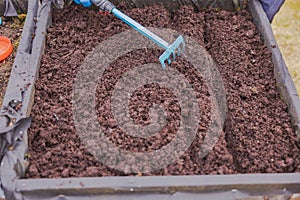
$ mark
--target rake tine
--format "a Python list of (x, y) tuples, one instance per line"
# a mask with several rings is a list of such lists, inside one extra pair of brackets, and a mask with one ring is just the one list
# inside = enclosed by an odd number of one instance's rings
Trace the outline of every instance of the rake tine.
[(174, 52), (172, 52), (173, 58), (173, 62), (176, 58), (176, 53)]
[(178, 51), (177, 56), (180, 56), (181, 52), (180, 46), (177, 50)]

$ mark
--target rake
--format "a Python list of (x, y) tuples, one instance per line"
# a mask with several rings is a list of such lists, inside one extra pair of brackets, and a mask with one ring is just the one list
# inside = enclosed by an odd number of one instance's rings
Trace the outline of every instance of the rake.
[[(170, 65), (172, 61), (174, 61), (176, 58), (178, 56), (184, 51), (185, 47), (185, 42), (183, 36), (181, 35), (171, 44), (170, 44), (166, 41), (155, 34), (131, 18), (126, 15), (116, 8), (116, 6), (109, 1), (105, 0), (92, 0), (93, 4), (94, 4), (99, 7), (101, 11), (105, 12), (112, 13), (117, 17), (134, 29), (145, 36), (146, 37), (151, 40), (164, 49), (165, 49), (165, 52), (159, 57), (159, 61), (161, 64), (163, 69), (165, 70), (166, 68), (166, 63)], [(76, 1), (74, 2), (78, 1), (80, 0), (74, 0)]]

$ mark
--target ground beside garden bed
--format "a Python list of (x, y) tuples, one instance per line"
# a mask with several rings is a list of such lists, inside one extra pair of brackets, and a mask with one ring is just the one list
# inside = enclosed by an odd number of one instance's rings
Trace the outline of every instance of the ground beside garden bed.
[(0, 26), (0, 35), (6, 37), (10, 39), (13, 45), (13, 52), (6, 60), (0, 61), (0, 106), (2, 106), (3, 97), (4, 97), (8, 81), (16, 52), (21, 35), (22, 31), (23, 23), (24, 19), (22, 18), (21, 20), (17, 18), (6, 18), (3, 22), (2, 26)]
[[(202, 120), (198, 127), (197, 137), (189, 148), (180, 159), (164, 169), (150, 173), (137, 175), (180, 175), (203, 174), (260, 173), (300, 172), (299, 148), (296, 144), (298, 139), (292, 128), (290, 117), (287, 113), (287, 108), (277, 91), (270, 54), (262, 42), (248, 11), (243, 11), (235, 13), (208, 11), (196, 13), (190, 8), (182, 8), (176, 14), (171, 14), (159, 6), (152, 6), (147, 8), (128, 10), (121, 6), (126, 13), (146, 26), (171, 28), (193, 37), (203, 44), (215, 61), (221, 74), (225, 86), (228, 109), (227, 117), (224, 130), (213, 150), (203, 159), (198, 158), (198, 152), (210, 118), (210, 102), (207, 87), (200, 74), (195, 73), (189, 63), (180, 58), (170, 66), (184, 74), (191, 84), (199, 100)], [(113, 16), (100, 16), (96, 11), (73, 6), (62, 11), (56, 11), (53, 15), (53, 23), (48, 32), (46, 49), (42, 62), (39, 79), (36, 84), (35, 102), (32, 112), (33, 122), (29, 132), (29, 146), (30, 164), (27, 177), (34, 178), (77, 177), (89, 176), (128, 175), (121, 172), (110, 169), (99, 162), (85, 147), (76, 133), (72, 112), (72, 96), (74, 80), (79, 68), (85, 57), (90, 51), (105, 39), (129, 28)], [(166, 128), (161, 131), (158, 137), (154, 137), (146, 141), (130, 137), (116, 127), (110, 109), (109, 96), (113, 85), (123, 73), (138, 64), (155, 62), (161, 51), (157, 50), (140, 50), (129, 54), (120, 58), (107, 69), (100, 81), (97, 91), (98, 110), (98, 118), (101, 125), (113, 132), (105, 132), (113, 143), (126, 150), (137, 151), (154, 150), (168, 143), (176, 133), (176, 125), (178, 121), (178, 104), (172, 92), (155, 84), (141, 88), (133, 94), (130, 108), (134, 111), (138, 108), (142, 108), (143, 112), (131, 113), (134, 120), (140, 124), (148, 120), (147, 112), (152, 102), (161, 103), (166, 107), (168, 119)], [(115, 77), (107, 80), (103, 77)]]

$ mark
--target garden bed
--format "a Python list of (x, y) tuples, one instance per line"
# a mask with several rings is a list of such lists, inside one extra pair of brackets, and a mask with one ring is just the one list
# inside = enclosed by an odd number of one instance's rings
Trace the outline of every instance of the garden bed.
[[(119, 6), (127, 14), (146, 26), (168, 28), (176, 30), (194, 38), (203, 45), (215, 61), (220, 72), (225, 87), (228, 110), (224, 129), (214, 149), (204, 159), (199, 159), (198, 152), (210, 118), (210, 103), (208, 90), (201, 75), (193, 72), (192, 67), (188, 62), (180, 58), (170, 66), (178, 70), (187, 77), (198, 97), (202, 120), (199, 126), (196, 138), (190, 147), (178, 160), (164, 169), (144, 174), (129, 174), (106, 167), (85, 148), (76, 132), (72, 111), (72, 99), (73, 85), (80, 66), (88, 53), (105, 39), (129, 28), (113, 16), (102, 16), (96, 11), (74, 6), (60, 11), (56, 10), (53, 16), (53, 23), (48, 30), (46, 47), (36, 86), (35, 102), (31, 114), (33, 122), (29, 131), (29, 146), (30, 164), (26, 178), (84, 177), (136, 175), (193, 175), (216, 174), (263, 173), (300, 172), (300, 153), (296, 134), (286, 105), (278, 92), (270, 51), (263, 43), (248, 10), (233, 13), (222, 11), (218, 12), (210, 10), (197, 13), (191, 8), (183, 7), (175, 13), (170, 13), (162, 7), (157, 5), (148, 7), (128, 10), (123, 6)], [(110, 105), (109, 98), (112, 91), (110, 89), (124, 72), (131, 69), (136, 65), (155, 62), (162, 51), (150, 49), (136, 51), (120, 58), (110, 65), (102, 77), (116, 77), (116, 79), (99, 79), (99, 87), (97, 88), (98, 118), (101, 125), (112, 130), (113, 134), (106, 133), (113, 143), (127, 150), (136, 151), (153, 150), (168, 143), (176, 132), (176, 125), (178, 118), (176, 99), (173, 94), (166, 89), (156, 85), (149, 85), (136, 92), (132, 98), (131, 105), (132, 111), (141, 106), (144, 112), (138, 113), (131, 112), (134, 121), (143, 124), (148, 120), (147, 111), (152, 103), (167, 102), (168, 126), (160, 132), (158, 137), (153, 137), (147, 141), (130, 137), (116, 127), (115, 122), (109, 109)]]

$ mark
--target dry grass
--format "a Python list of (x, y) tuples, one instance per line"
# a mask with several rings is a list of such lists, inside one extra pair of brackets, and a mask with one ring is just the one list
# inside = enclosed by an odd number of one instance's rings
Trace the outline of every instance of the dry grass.
[(300, 94), (300, 0), (287, 0), (283, 6), (278, 14), (276, 15), (272, 24), (273, 31), (281, 51), (288, 67), (291, 75), (293, 79), (299, 94)]

